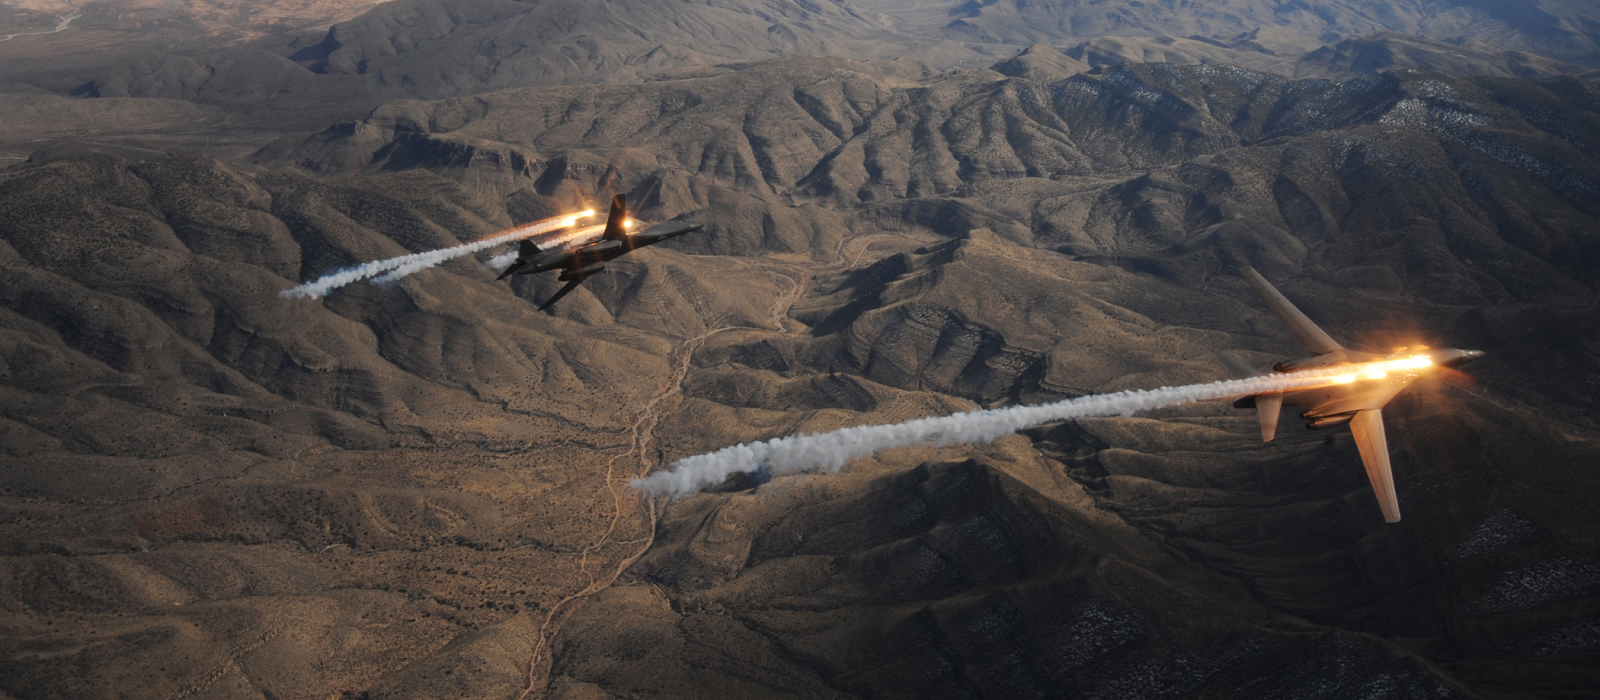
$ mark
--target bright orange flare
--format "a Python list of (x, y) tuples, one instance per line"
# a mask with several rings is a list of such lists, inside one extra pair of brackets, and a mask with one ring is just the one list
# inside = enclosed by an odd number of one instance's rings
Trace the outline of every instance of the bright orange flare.
[(522, 230), (538, 228), (553, 222), (558, 222), (562, 228), (574, 226), (579, 219), (595, 216), (595, 210), (588, 209), (578, 213), (548, 218), (532, 222), (484, 236), (469, 242), (474, 243), (515, 233)]
[(1433, 365), (1432, 359), (1424, 356), (1415, 356), (1396, 360), (1386, 360), (1360, 364), (1352, 366), (1350, 373), (1331, 376), (1327, 379), (1330, 385), (1349, 384), (1359, 380), (1366, 381), (1385, 379), (1391, 372), (1421, 369)]

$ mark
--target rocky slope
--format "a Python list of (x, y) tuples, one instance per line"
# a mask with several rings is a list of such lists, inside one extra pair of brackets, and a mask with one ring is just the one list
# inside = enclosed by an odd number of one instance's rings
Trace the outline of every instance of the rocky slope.
[[(261, 131), (299, 131), (363, 115), (386, 100), (465, 96), (506, 88), (639, 80), (731, 63), (807, 54), (871, 61), (907, 57), (938, 69), (988, 66), (1036, 43), (1051, 46), (1092, 67), (1125, 62), (1230, 64), (1287, 76), (1347, 78), (1407, 67), (1469, 74), (1541, 77), (1593, 68), (1600, 12), (1582, 0), (1540, 0), (1534, 3), (1349, 0), (1310, 7), (1244, 0), (1207, 4), (1047, 2), (913, 2), (886, 0), (817, 3), (782, 0), (732, 0), (708, 3), (481, 0), (398, 0), (343, 19), (364, 4), (283, 1), (267, 3), (194, 2), (172, 7), (85, 5), (67, 30), (0, 41), (0, 83), (20, 83), (75, 97), (179, 99), (227, 108), (233, 120), (194, 138), (193, 149), (210, 140), (270, 140)], [(214, 31), (223, 16), (234, 26), (252, 41)], [(336, 25), (306, 34), (304, 23), (320, 17)]]
[[(1337, 84), (1214, 66), (1129, 65), (1085, 71), (1041, 47), (996, 70), (934, 75), (916, 63), (796, 58), (621, 85), (508, 90), (444, 101), (391, 101), (364, 118), (263, 149), (251, 172), (188, 153), (138, 159), (56, 149), (0, 172), (4, 319), (0, 475), (0, 691), (15, 697), (205, 696), (588, 697), (705, 693), (809, 696), (1578, 697), (1597, 680), (1600, 550), (1593, 533), (1596, 442), (1595, 184), (1600, 176), (1600, 96), (1578, 79), (1462, 78), (1407, 70)], [(640, 500), (622, 484), (672, 459), (740, 441), (1096, 392), (1221, 378), (1212, 350), (1231, 347), (1258, 367), (1299, 352), (1232, 269), (1259, 267), (1338, 338), (1374, 350), (1421, 342), (1487, 349), (1473, 386), (1419, 385), (1388, 413), (1405, 522), (1383, 526), (1347, 433), (1298, 431), (1262, 447), (1251, 416), (1219, 404), (1040, 428), (987, 446), (894, 450), (833, 475), (741, 480), (678, 502)], [(693, 217), (706, 230), (626, 259), (545, 314), (533, 309), (556, 285), (534, 277), (496, 284), (474, 260), (457, 261), (386, 288), (360, 283), (317, 302), (280, 300), (276, 291), (349, 263), (453, 244), (605, 197), (627, 191), (644, 218)]]
[[(766, 276), (727, 264), (664, 253), (631, 293), (661, 305), (659, 278), (747, 280), (737, 297), (727, 288), (672, 285), (685, 302), (676, 328), (576, 334), (574, 322), (539, 314), (470, 262), (444, 276), (464, 282), (455, 291), (364, 288), (329, 305), (286, 302), (275, 295), (292, 280), (357, 260), (451, 243), (508, 225), (507, 212), (426, 173), (329, 184), (285, 172), (248, 176), (206, 159), (183, 155), (135, 163), (104, 156), (68, 154), (1, 175), (6, 229), (5, 453), (5, 693), (27, 697), (120, 693), (226, 696), (253, 685), (285, 696), (361, 687), (476, 630), (552, 604), (595, 527), (612, 517), (596, 500), (606, 485), (588, 481), (629, 438), (630, 422), (673, 370), (668, 354), (681, 335), (702, 332), (695, 310), (736, 323), (766, 323), (774, 290)], [(87, 656), (50, 650), (87, 643)], [(542, 474), (530, 491), (526, 468)], [(261, 650), (261, 667), (242, 660)]]
[(1138, 37), (1201, 37), (1215, 41), (1233, 40), (1261, 28), (1271, 35), (1326, 42), (1389, 31), (1433, 39), (1467, 38), (1487, 41), (1502, 48), (1561, 58), (1575, 58), (1591, 54), (1597, 46), (1592, 27), (1597, 11), (1593, 5), (1576, 0), (1536, 0), (1532, 2), (1428, 2), (1424, 0), (1352, 0), (1310, 4), (1238, 0), (1198, 4), (1164, 3), (1102, 3), (1079, 0), (951, 0), (913, 5), (895, 0), (862, 0), (860, 7), (896, 17), (899, 25), (967, 40), (1014, 44), (1109, 36)]

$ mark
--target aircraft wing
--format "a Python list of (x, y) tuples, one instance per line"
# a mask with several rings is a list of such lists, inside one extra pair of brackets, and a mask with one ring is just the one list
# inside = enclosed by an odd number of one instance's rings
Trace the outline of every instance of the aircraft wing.
[(1340, 345), (1302, 313), (1285, 297), (1252, 268), (1247, 266), (1241, 269), (1241, 273), (1292, 334), (1303, 348), (1314, 354), (1321, 355), (1341, 349)]
[(545, 302), (538, 307), (538, 310), (542, 311), (548, 308), (575, 289), (585, 278), (578, 278), (570, 280)]
[(1381, 410), (1363, 410), (1355, 413), (1349, 425), (1354, 436), (1372, 487), (1375, 493), (1386, 522), (1395, 523), (1401, 519), (1394, 484)]
[(1214, 353), (1234, 375), (1239, 378), (1247, 378), (1257, 376), (1261, 373), (1256, 371), (1234, 356), (1224, 351), (1219, 350)]

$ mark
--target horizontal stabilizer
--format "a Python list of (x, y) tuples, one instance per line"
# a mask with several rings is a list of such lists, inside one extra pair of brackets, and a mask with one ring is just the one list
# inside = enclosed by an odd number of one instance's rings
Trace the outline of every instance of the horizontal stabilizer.
[(517, 246), (518, 254), (517, 258), (513, 261), (496, 277), (496, 281), (501, 280), (512, 274), (520, 271), (541, 255), (541, 251), (530, 239), (520, 239)]
[[(1274, 440), (1283, 402), (1283, 395), (1279, 393), (1253, 395), (1235, 402), (1235, 408), (1246, 408), (1255, 407), (1264, 443)], [(1216, 355), (1236, 377), (1242, 378), (1257, 377), (1260, 373), (1250, 367), (1239, 359), (1224, 351), (1216, 351)]]
[(1395, 523), (1401, 519), (1393, 478), (1383, 419), (1379, 410), (1364, 410), (1356, 413), (1349, 423), (1372, 487), (1387, 523)]
[(1321, 355), (1338, 350), (1342, 347), (1301, 312), (1285, 297), (1252, 268), (1247, 266), (1241, 269), (1242, 274), (1304, 349), (1314, 354)]
[(1282, 393), (1255, 395), (1255, 404), (1263, 442), (1269, 442), (1274, 439), (1283, 403), (1283, 397)]

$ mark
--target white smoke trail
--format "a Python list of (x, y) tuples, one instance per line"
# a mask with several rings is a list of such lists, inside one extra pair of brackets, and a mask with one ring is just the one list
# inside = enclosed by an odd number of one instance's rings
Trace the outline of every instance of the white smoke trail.
[(392, 282), (410, 274), (432, 267), (452, 259), (572, 225), (581, 214), (553, 218), (532, 223), (489, 238), (444, 249), (411, 254), (383, 260), (373, 261), (325, 275), (318, 279), (280, 292), (280, 296), (287, 299), (300, 298), (317, 299), (340, 287), (385, 273), (390, 273), (377, 281)]
[(720, 483), (735, 473), (754, 471), (764, 465), (773, 476), (809, 470), (838, 471), (850, 460), (871, 455), (880, 450), (922, 444), (978, 443), (990, 441), (1027, 427), (1072, 418), (1120, 415), (1196, 402), (1348, 383), (1360, 379), (1380, 379), (1385, 372), (1421, 368), (1432, 363), (1425, 358), (1408, 358), (1284, 374), (1274, 374), (1202, 384), (1085, 396), (1049, 404), (981, 410), (947, 416), (923, 418), (898, 424), (853, 427), (825, 433), (791, 436), (729, 447), (676, 461), (669, 470), (631, 481), (631, 486), (651, 494), (676, 496), (695, 493), (704, 485)]
[(491, 271), (497, 272), (512, 264), (519, 257), (519, 253), (515, 248), (505, 253), (492, 257), (484, 263), (484, 267)]
[[(573, 230), (567, 233), (541, 240), (539, 243), (542, 250), (547, 251), (558, 250), (584, 242), (586, 238), (603, 232), (605, 225), (597, 225)], [(491, 258), (483, 264), (486, 268), (497, 272), (512, 264), (519, 256), (519, 252), (514, 249), (505, 253)], [(386, 276), (375, 281), (380, 282), (392, 281)]]

